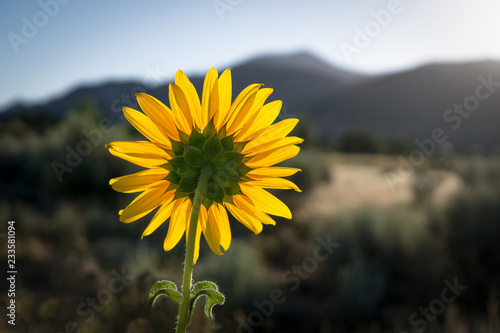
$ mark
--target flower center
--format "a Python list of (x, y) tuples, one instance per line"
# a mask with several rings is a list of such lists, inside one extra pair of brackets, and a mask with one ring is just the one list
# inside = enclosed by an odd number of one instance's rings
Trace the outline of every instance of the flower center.
[(175, 199), (188, 196), (193, 201), (202, 168), (209, 169), (210, 176), (201, 202), (207, 209), (214, 203), (232, 202), (232, 196), (241, 193), (239, 182), (243, 180), (246, 173), (251, 170), (243, 162), (244, 155), (240, 153), (245, 143), (234, 143), (233, 135), (227, 136), (224, 127), (217, 133), (211, 121), (201, 133), (194, 128), (190, 135), (180, 132), (180, 141), (171, 140), (173, 151), (167, 151), (173, 158), (162, 166), (170, 172), (166, 178), (171, 184), (168, 190), (176, 189)]

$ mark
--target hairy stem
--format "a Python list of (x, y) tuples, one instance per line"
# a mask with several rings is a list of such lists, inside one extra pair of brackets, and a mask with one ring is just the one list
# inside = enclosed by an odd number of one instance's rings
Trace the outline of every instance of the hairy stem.
[(189, 324), (190, 298), (190, 294), (192, 286), (192, 277), (194, 253), (196, 238), (196, 232), (201, 206), (201, 200), (210, 175), (210, 168), (202, 168), (194, 198), (192, 210), (189, 227), (187, 245), (183, 277), (182, 294), (182, 300), (180, 305), (176, 333), (185, 333)]

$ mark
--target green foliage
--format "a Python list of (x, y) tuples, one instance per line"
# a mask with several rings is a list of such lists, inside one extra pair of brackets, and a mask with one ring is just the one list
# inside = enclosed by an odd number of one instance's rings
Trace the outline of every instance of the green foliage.
[(59, 196), (74, 197), (84, 197), (90, 195), (102, 195), (104, 200), (108, 198), (105, 194), (110, 192), (108, 184), (109, 179), (125, 172), (138, 169), (129, 166), (124, 168), (115, 160), (109, 159), (109, 154), (104, 148), (104, 144), (116, 138), (126, 139), (133, 139), (127, 134), (126, 127), (121, 124), (113, 124), (110, 130), (106, 132), (102, 131), (101, 119), (92, 103), (87, 101), (70, 110), (63, 121), (46, 128), (43, 132), (36, 132), (27, 124), (22, 124), (18, 127), (10, 127), (0, 135), (0, 162), (1, 181), (14, 190), (11, 194), (24, 201), (36, 201), (36, 197), (44, 196), (50, 201), (51, 197)]
[(412, 148), (410, 144), (402, 140), (386, 138), (366, 130), (352, 130), (343, 135), (339, 140), (338, 145), (338, 150), (347, 153), (359, 153), (382, 154), (405, 154), (410, 152)]
[(484, 300), (489, 298), (493, 289), (497, 287), (500, 280), (500, 254), (498, 243), (500, 236), (500, 174), (499, 161), (495, 159), (471, 159), (463, 170), (461, 175), (464, 182), (463, 188), (454, 196), (442, 213), (432, 216), (433, 228), (446, 246), (449, 259), (454, 265), (455, 269), (465, 280), (469, 281), (468, 300), (469, 304), (478, 307), (484, 306)]
[(175, 283), (171, 281), (166, 280), (162, 280), (154, 283), (154, 284), (149, 293), (149, 303), (151, 307), (155, 304), (156, 300), (161, 296), (165, 296), (169, 298), (178, 304), (180, 304), (181, 300), (181, 295), (179, 292)]
[[(206, 297), (205, 306), (205, 314), (207, 318), (214, 319), (212, 312), (213, 307), (218, 304), (220, 305), (224, 304), (225, 298), (223, 294), (219, 290), (217, 285), (210, 281), (200, 281), (195, 284), (192, 289), (190, 295), (189, 317), (188, 321), (190, 321), (195, 304), (200, 297)], [(152, 308), (160, 296), (166, 296), (179, 305), (182, 301), (182, 297), (174, 282), (165, 280), (155, 282), (149, 293), (149, 303)]]
[[(237, 331), (239, 322), (235, 319), (258, 311), (254, 302), (264, 305), (275, 288), (283, 292), (284, 304), (274, 304), (273, 312), (254, 332), (317, 332), (322, 330), (339, 332), (410, 331), (408, 317), (440, 296), (444, 279), (457, 278), (469, 287), (453, 304), (464, 327), (483, 327), (488, 317), (492, 333), (498, 331), (492, 323), (498, 318), (493, 311), (500, 278), (500, 259), (498, 243), (500, 236), (500, 164), (496, 158), (457, 158), (447, 160), (446, 170), (460, 174), (462, 188), (445, 206), (438, 206), (428, 200), (417, 206), (401, 205), (387, 208), (370, 207), (319, 220), (277, 221), (277, 227), (266, 226), (260, 236), (255, 236), (235, 221), (231, 220), (232, 242), (230, 249), (221, 256), (214, 255), (203, 242), (199, 261), (194, 272), (196, 278), (217, 281), (220, 291), (229, 296), (225, 306), (213, 309), (221, 327), (213, 328), (202, 312), (211, 313), (212, 305), (221, 301), (215, 293), (192, 317), (192, 331)], [(89, 140), (82, 132), (98, 128), (102, 119), (91, 104), (81, 104), (60, 121), (52, 120), (43, 123), (43, 119), (17, 120), (5, 126), (0, 135), (0, 181), (4, 195), (0, 200), (0, 220), (17, 219), (16, 241), (19, 246), (20, 278), (17, 282), (16, 317), (19, 330), (37, 332), (64, 331), (66, 323), (74, 321), (83, 332), (151, 332), (173, 327), (177, 311), (176, 303), (157, 298), (153, 310), (146, 301), (155, 280), (167, 277), (176, 282), (184, 250), (182, 244), (165, 254), (162, 247), (169, 223), (141, 241), (139, 236), (152, 215), (126, 226), (119, 222), (117, 212), (130, 202), (131, 198), (112, 191), (108, 183), (110, 178), (131, 173), (140, 169), (111, 156), (103, 145), (112, 140), (138, 140), (130, 132), (130, 125), (118, 122), (110, 133), (104, 133), (100, 144), (91, 146), (93, 151), (59, 181), (50, 165), (54, 160), (65, 164), (67, 146), (75, 150), (81, 140)], [(304, 170), (291, 178), (306, 193), (319, 184), (330, 180), (332, 168), (319, 150), (310, 147), (285, 165)], [(305, 259), (314, 255), (318, 236), (330, 236), (340, 247), (313, 270), (304, 272), (297, 288), (282, 276), (301, 267)], [(95, 317), (80, 316), (75, 310), (89, 298), (97, 300), (116, 278), (111, 271), (120, 271), (125, 264), (135, 278), (120, 292), (114, 293), (107, 304), (96, 303)], [(429, 324), (428, 331), (444, 332), (448, 321), (451, 307)], [(426, 183), (414, 189), (423, 198), (429, 198), (434, 180), (423, 173)], [(165, 284), (156, 287), (153, 294), (169, 293), (175, 297), (174, 286)], [(200, 149), (210, 155), (217, 155), (219, 147), (209, 145), (210, 135)], [(234, 150), (223, 134), (218, 140), (225, 151)], [(213, 287), (206, 286), (194, 293), (201, 295), (212, 293)], [(221, 174), (218, 181), (225, 186), (231, 182)], [(175, 153), (184, 154), (184, 146), (179, 142)], [(181, 170), (182, 175), (189, 175), (191, 170)], [(225, 188), (237, 194), (238, 188)], [(189, 142), (189, 135), (182, 140)]]
[(224, 296), (219, 290), (218, 286), (214, 283), (210, 281), (200, 281), (194, 285), (190, 295), (191, 300), (190, 313), (192, 313), (193, 308), (199, 298), (204, 296), (206, 297), (205, 306), (205, 310), (204, 310), (206, 317), (210, 319), (214, 319), (213, 317), (212, 310), (215, 305), (223, 305), (225, 300)]

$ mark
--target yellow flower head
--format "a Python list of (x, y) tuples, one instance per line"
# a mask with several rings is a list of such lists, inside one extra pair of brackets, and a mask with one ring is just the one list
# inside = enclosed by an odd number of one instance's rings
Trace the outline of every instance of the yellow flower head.
[(111, 179), (110, 184), (114, 190), (125, 193), (142, 192), (120, 213), (120, 221), (127, 223), (133, 222), (159, 207), (141, 237), (149, 235), (170, 217), (168, 230), (164, 245), (165, 252), (172, 249), (189, 229), (189, 219), (201, 168), (209, 169), (210, 175), (203, 195), (196, 236), (194, 263), (199, 255), (199, 240), (202, 232), (212, 251), (221, 256), (221, 246), (225, 251), (230, 247), (231, 233), (226, 209), (241, 223), (256, 234), (261, 232), (263, 223), (275, 225), (275, 221), (267, 214), (291, 219), (291, 213), (287, 206), (265, 189), (292, 189), (300, 191), (296, 185), (282, 177), (291, 176), (300, 169), (272, 166), (297, 155), (302, 138), (287, 136), (297, 123), (298, 119), (287, 119), (273, 124), (281, 109), (282, 101), (264, 103), (273, 90), (269, 88), (261, 88), (263, 84), (253, 84), (244, 89), (231, 104), (232, 92), (231, 74), (229, 68), (219, 78), (216, 69), (211, 68), (205, 78), (201, 101), (193, 85), (182, 71), (177, 72), (174, 84), (169, 85), (170, 108), (150, 95), (139, 92), (136, 96), (143, 113), (127, 107), (123, 109), (126, 119), (150, 141), (112, 142), (107, 145), (111, 154), (148, 169), (133, 174)]

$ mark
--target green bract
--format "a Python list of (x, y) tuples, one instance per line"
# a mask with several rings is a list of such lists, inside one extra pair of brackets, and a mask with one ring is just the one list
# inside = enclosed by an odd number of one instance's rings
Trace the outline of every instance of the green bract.
[(232, 196), (241, 193), (238, 182), (242, 181), (246, 173), (251, 170), (242, 161), (244, 156), (240, 152), (243, 145), (233, 143), (233, 136), (226, 136), (225, 127), (217, 133), (211, 121), (201, 133), (194, 129), (190, 135), (180, 132), (180, 142), (172, 140), (172, 151), (167, 151), (173, 158), (162, 166), (170, 172), (166, 178), (171, 184), (169, 190), (176, 189), (175, 198), (188, 197), (193, 200), (202, 168), (209, 168), (211, 174), (201, 201), (207, 209), (214, 203), (222, 204), (224, 201), (232, 203)]

